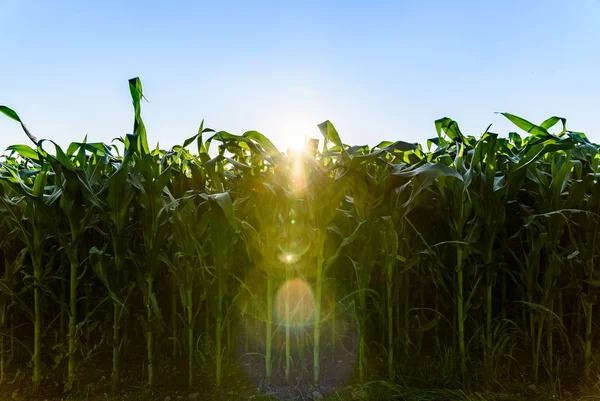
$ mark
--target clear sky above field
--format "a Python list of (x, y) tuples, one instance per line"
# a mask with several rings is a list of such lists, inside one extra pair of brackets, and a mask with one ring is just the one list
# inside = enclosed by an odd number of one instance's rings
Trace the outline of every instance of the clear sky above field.
[[(266, 134), (282, 147), (304, 135), (320, 137), (316, 124), (330, 118), (347, 144), (374, 144), (383, 139), (422, 142), (435, 135), (433, 120), (446, 116), (457, 119), (464, 133), (479, 134), (492, 122), (494, 132), (505, 133), (513, 127), (494, 111), (506, 111), (538, 123), (552, 115), (567, 116), (569, 129), (586, 132), (591, 139), (600, 143), (600, 0), (480, 1), (339, 1), (335, 2), (191, 1), (70, 1), (0, 0), (0, 102), (16, 110), (37, 137), (53, 139), (65, 145), (88, 134), (89, 140), (107, 142), (132, 130), (132, 111), (126, 79), (140, 76), (148, 102), (142, 105), (150, 142), (167, 148), (195, 134), (202, 118), (212, 128), (240, 134), (253, 129)], [(28, 142), (17, 123), (0, 117), (0, 147)]]

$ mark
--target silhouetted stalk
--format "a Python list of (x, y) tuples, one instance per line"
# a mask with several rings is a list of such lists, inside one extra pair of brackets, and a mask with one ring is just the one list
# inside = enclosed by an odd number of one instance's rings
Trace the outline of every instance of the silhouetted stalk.
[(410, 270), (407, 270), (404, 274), (405, 282), (403, 283), (404, 293), (404, 320), (403, 318), (404, 324), (405, 337), (404, 348), (404, 352), (405, 356), (409, 356), (409, 347), (411, 342), (410, 337), (410, 317), (409, 312), (410, 308)]
[(188, 384), (191, 388), (193, 385), (193, 364), (194, 346), (193, 323), (193, 302), (192, 304), (193, 296), (192, 289), (188, 289), (187, 292), (187, 309), (186, 307), (187, 313), (188, 337), (188, 367), (189, 371), (188, 378)]
[(0, 322), (0, 384), (4, 382), (4, 377), (5, 355), (5, 326), (6, 320), (4, 310), (1, 316), (3, 318)]
[[(592, 349), (591, 345), (593, 322), (593, 301), (592, 284), (588, 282), (587, 296), (585, 301), (584, 310), (586, 314), (586, 320), (585, 339), (584, 352), (585, 374), (589, 378), (591, 373), (592, 355)], [(600, 212), (600, 204), (599, 202), (596, 211), (596, 217), (594, 225), (594, 231), (592, 239), (591, 254), (587, 264), (587, 276), (588, 280), (593, 280), (595, 268), (594, 263), (594, 259), (596, 251), (596, 241), (598, 230), (598, 222), (597, 217)], [(577, 313), (578, 327), (581, 327), (579, 322), (580, 318), (580, 313)]]
[(337, 328), (337, 296), (335, 286), (332, 291), (332, 300), (331, 305), (332, 313), (332, 324), (331, 322), (332, 330), (332, 353), (335, 354), (338, 337)]
[[(91, 287), (90, 283), (87, 283), (85, 287), (85, 312), (86, 320), (89, 315), (90, 315), (91, 293)], [(87, 321), (85, 325), (86, 329), (86, 346), (89, 350), (90, 346), (90, 341), (91, 325), (89, 321)]]
[(121, 306), (117, 303), (113, 301), (113, 329), (112, 370), (112, 386), (114, 391), (116, 389), (119, 382), (119, 364), (120, 346), (119, 323), (120, 316), (121, 310)]
[[(289, 287), (286, 292), (285, 309), (285, 344), (286, 362), (285, 373), (286, 383), (288, 383), (291, 369), (291, 343), (290, 345), (291, 337), (291, 330), (290, 307), (290, 292)], [(286, 270), (286, 284), (290, 278), (289, 275), (289, 266)]]
[(222, 349), (222, 337), (223, 315), (223, 300), (225, 289), (223, 288), (225, 284), (223, 280), (219, 280), (218, 286), (217, 309), (217, 315), (215, 332), (216, 336), (216, 385), (220, 386), (222, 382), (222, 358), (223, 354)]
[[(551, 376), (553, 373), (553, 339), (554, 321), (553, 316), (549, 316), (547, 324), (547, 345), (546, 343), (547, 349), (547, 361), (549, 373)], [(550, 311), (553, 311), (554, 304), (554, 300), (551, 298), (549, 307)]]
[(503, 271), (501, 274), (501, 315), (502, 319), (506, 319), (507, 315), (506, 312), (507, 294), (506, 275)]
[[(32, 358), (33, 362), (33, 389), (36, 394), (39, 390), (41, 382), (41, 328), (42, 322), (41, 295), (41, 289), (39, 288), (42, 274), (42, 255), (40, 247), (40, 251), (35, 251), (32, 255), (32, 259), (34, 274), (34, 350)], [(34, 243), (39, 244), (40, 242), (34, 239)], [(36, 237), (37, 230), (33, 233)]]
[(10, 316), (10, 359), (8, 359), (12, 362), (14, 360), (15, 356), (15, 335), (14, 331), (15, 327), (15, 314), (14, 310), (12, 310)]
[(147, 326), (146, 330), (147, 342), (147, 354), (148, 386), (151, 387), (154, 385), (154, 372), (153, 368), (154, 356), (153, 344), (152, 321), (153, 323), (152, 314), (152, 306), (151, 306), (153, 291), (153, 278), (147, 278), (147, 297), (146, 301), (147, 317)]
[(204, 353), (207, 354), (209, 353), (210, 343), (210, 339), (209, 335), (210, 331), (210, 310), (209, 297), (206, 297), (205, 302), (204, 326)]
[(325, 234), (321, 233), (319, 239), (317, 246), (316, 274), (315, 291), (315, 308), (313, 334), (313, 377), (315, 385), (317, 385), (319, 381), (320, 371), (320, 343), (321, 321), (321, 304), (323, 280), (322, 281), (323, 267), (323, 257), (325, 238)]
[(486, 289), (486, 340), (485, 361), (486, 368), (491, 368), (492, 364), (492, 350), (493, 348), (492, 339), (492, 284), (491, 273), (488, 273), (488, 277)]
[(178, 339), (177, 332), (177, 297), (178, 293), (177, 286), (175, 282), (175, 278), (171, 275), (171, 314), (172, 346), (172, 356), (177, 356), (177, 343)]
[(65, 306), (66, 304), (66, 294), (67, 290), (66, 286), (65, 269), (65, 264), (61, 258), (60, 271), (60, 302), (61, 306), (60, 323), (60, 331), (61, 341), (66, 342), (68, 341), (66, 330), (67, 323), (66, 315), (67, 317), (67, 311)]
[[(77, 289), (77, 275), (78, 263), (75, 256), (71, 254), (70, 275), (70, 287), (69, 296), (70, 304), (69, 323), (68, 346), (69, 353), (68, 364), (68, 375), (66, 388), (71, 390), (75, 377), (75, 346), (76, 324)], [(88, 304), (86, 295), (86, 318), (89, 318), (89, 312), (87, 306)], [(77, 251), (73, 250), (71, 251), (74, 253)], [(86, 327), (90, 324), (87, 322)]]
[(463, 276), (463, 250), (459, 247), (457, 247), (457, 284), (458, 288), (457, 307), (458, 331), (459, 350), (461, 371), (463, 378), (466, 376), (466, 351), (465, 346), (464, 323), (464, 299)]
[(267, 306), (266, 323), (265, 364), (265, 373), (266, 381), (270, 382), (272, 375), (272, 327), (273, 303), (273, 279), (271, 275), (267, 272), (268, 275), (267, 280)]
[(393, 380), (394, 374), (394, 354), (393, 350), (394, 346), (393, 319), (392, 291), (393, 289), (393, 272), (395, 265), (394, 263), (388, 263), (387, 270), (386, 294), (387, 316), (387, 331), (388, 351), (388, 377)]

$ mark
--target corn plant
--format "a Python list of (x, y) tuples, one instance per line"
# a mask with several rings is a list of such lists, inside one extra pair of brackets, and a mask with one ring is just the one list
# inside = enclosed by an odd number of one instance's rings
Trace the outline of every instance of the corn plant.
[[(95, 349), (112, 353), (112, 388), (117, 393), (121, 384), (120, 359), (125, 355), (144, 360), (148, 386), (156, 386), (162, 368), (156, 358), (167, 353), (175, 360), (186, 357), (188, 386), (196, 387), (198, 375), (212, 371), (216, 385), (223, 385), (228, 367), (237, 362), (234, 350), (237, 327), (244, 326), (245, 352), (249, 354), (249, 336), (259, 344), (264, 358), (256, 368), (273, 388), (281, 372), (288, 386), (293, 385), (294, 369), (305, 369), (314, 389), (329, 385), (324, 375), (337, 367), (329, 356), (351, 354), (358, 382), (381, 378), (423, 385), (434, 372), (443, 372), (442, 385), (473, 385), (523, 377), (533, 382), (557, 383), (565, 376), (593, 378), (597, 365), (594, 359), (598, 291), (599, 151), (583, 133), (569, 131), (564, 118), (550, 117), (538, 125), (509, 113), (502, 114), (523, 133), (495, 134), (489, 127), (478, 137), (461, 133), (456, 121), (445, 117), (434, 122), (435, 136), (424, 145), (385, 140), (373, 147), (347, 145), (329, 120), (318, 126), (323, 140), (308, 140), (304, 151), (283, 153), (256, 130), (238, 135), (203, 127), (180, 145), (151, 149), (140, 109), (144, 98), (139, 78), (128, 81), (134, 112), (133, 130), (110, 145), (84, 140), (62, 148), (48, 139), (35, 138), (13, 110), (1, 105), (0, 111), (19, 124), (32, 145), (12, 145), (0, 162), (0, 269), (0, 382), (6, 379), (5, 340), (11, 342), (10, 360), (21, 348), (31, 353), (34, 390), (42, 385), (42, 358), (55, 358), (55, 369), (64, 371), (64, 391), (75, 391), (79, 369)], [(302, 307), (286, 290), (298, 278), (314, 295), (314, 313), (298, 329), (293, 321)], [(346, 339), (348, 321), (341, 311), (352, 311), (359, 329), (356, 338)], [(141, 334), (146, 340), (143, 355), (137, 355), (127, 340)], [(22, 324), (33, 333), (31, 345), (14, 334)], [(295, 345), (302, 360), (306, 348), (312, 347), (310, 361), (296, 361)], [(54, 348), (42, 346), (52, 341), (48, 333), (56, 333)], [(106, 320), (98, 319), (93, 310), (106, 311)], [(170, 311), (167, 324), (162, 311)]]

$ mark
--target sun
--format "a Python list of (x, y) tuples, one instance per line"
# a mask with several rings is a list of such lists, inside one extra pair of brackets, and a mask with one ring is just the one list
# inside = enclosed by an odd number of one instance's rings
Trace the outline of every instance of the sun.
[(284, 151), (288, 151), (297, 152), (302, 151), (305, 147), (306, 137), (298, 134), (288, 134), (283, 140)]

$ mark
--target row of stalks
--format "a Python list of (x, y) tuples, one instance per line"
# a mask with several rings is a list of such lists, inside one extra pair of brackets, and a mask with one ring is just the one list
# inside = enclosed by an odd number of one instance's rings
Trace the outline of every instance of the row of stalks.
[[(435, 122), (436, 136), (423, 145), (401, 141), (382, 142), (373, 147), (345, 145), (329, 120), (319, 125), (323, 140), (310, 139), (302, 151), (280, 152), (264, 135), (252, 130), (239, 136), (201, 126), (195, 136), (168, 150), (150, 148), (141, 114), (142, 86), (138, 78), (128, 81), (134, 108), (134, 131), (108, 144), (84, 141), (70, 144), (65, 150), (51, 140), (35, 138), (12, 109), (0, 105), (0, 112), (19, 123), (32, 145), (10, 145), (0, 162), (0, 253), (4, 262), (0, 282), (0, 381), (6, 381), (6, 367), (30, 361), (34, 389), (40, 389), (45, 368), (64, 371), (65, 391), (75, 388), (82, 365), (97, 354), (110, 349), (114, 389), (121, 384), (121, 360), (125, 353), (143, 359), (148, 387), (156, 384), (160, 363), (170, 356), (186, 359), (188, 384), (193, 387), (201, 372), (211, 371), (214, 384), (222, 385), (227, 370), (246, 355), (259, 354), (265, 381), (281, 376), (287, 382), (302, 361), (314, 385), (323, 380), (326, 355), (350, 355), (356, 381), (378, 378), (406, 381), (417, 367), (447, 361), (461, 384), (472, 382), (475, 368), (480, 376), (512, 379), (525, 373), (533, 381), (554, 380), (569, 374), (594, 378), (598, 310), (595, 306), (600, 282), (596, 268), (600, 211), (599, 148), (582, 133), (567, 130), (565, 118), (551, 117), (538, 125), (504, 112), (522, 133), (500, 136), (489, 129), (477, 137), (462, 134), (456, 122), (446, 117)], [(143, 355), (137, 347), (136, 338), (144, 338)]]

